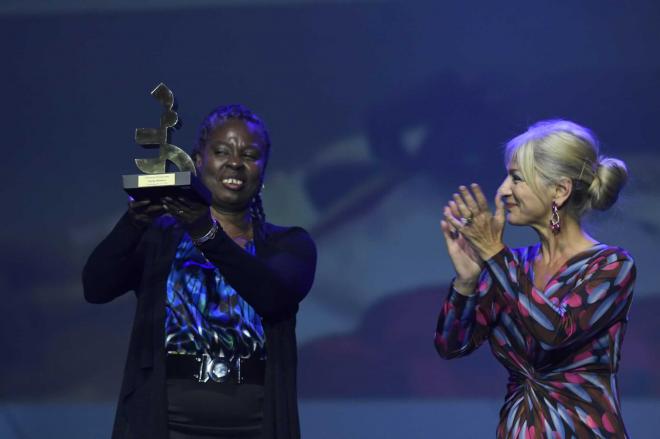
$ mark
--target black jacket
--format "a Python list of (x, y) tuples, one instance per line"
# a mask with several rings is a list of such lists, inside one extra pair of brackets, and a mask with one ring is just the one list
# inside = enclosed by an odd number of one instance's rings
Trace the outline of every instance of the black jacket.
[[(165, 323), (166, 282), (176, 250), (184, 231), (170, 216), (163, 216), (146, 228), (135, 227), (126, 213), (110, 233), (94, 250), (83, 269), (83, 286), (86, 300), (92, 303), (106, 303), (132, 289), (137, 295), (137, 306), (117, 409), (112, 438), (164, 439), (168, 438), (165, 363)], [(199, 246), (207, 259), (217, 266), (227, 281), (255, 310), (262, 317), (267, 349), (264, 413), (264, 439), (296, 439), (300, 437), (297, 404), (296, 374), (297, 358), (295, 328), (298, 305), (311, 288), (316, 267), (316, 249), (308, 233), (299, 227), (285, 228), (266, 223), (266, 239), (255, 241), (256, 255), (248, 254), (220, 229), (216, 237)]]

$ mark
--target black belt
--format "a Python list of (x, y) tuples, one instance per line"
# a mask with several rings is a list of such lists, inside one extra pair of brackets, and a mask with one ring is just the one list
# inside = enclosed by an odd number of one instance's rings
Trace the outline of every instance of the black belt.
[(168, 353), (166, 362), (167, 374), (167, 378), (187, 378), (195, 380), (199, 382), (217, 382), (221, 383), (230, 382), (238, 384), (253, 384), (264, 385), (265, 369), (265, 360), (250, 358), (231, 361), (223, 357), (212, 357), (207, 354), (196, 355), (176, 354), (172, 354)]

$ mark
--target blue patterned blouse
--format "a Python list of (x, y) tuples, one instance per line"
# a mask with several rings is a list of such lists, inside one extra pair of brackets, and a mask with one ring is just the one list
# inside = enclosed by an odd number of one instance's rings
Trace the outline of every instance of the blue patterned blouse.
[[(257, 355), (259, 359), (265, 357), (265, 338), (260, 316), (237, 293), (224, 279), (219, 270), (207, 260), (204, 256), (193, 244), (189, 236), (185, 234), (178, 246), (167, 282), (167, 295), (165, 329), (166, 339), (166, 350), (171, 353), (190, 354), (206, 353), (215, 356), (222, 356), (233, 359), (239, 357), (245, 358)], [(253, 242), (249, 242), (245, 249), (253, 255), (255, 251)]]

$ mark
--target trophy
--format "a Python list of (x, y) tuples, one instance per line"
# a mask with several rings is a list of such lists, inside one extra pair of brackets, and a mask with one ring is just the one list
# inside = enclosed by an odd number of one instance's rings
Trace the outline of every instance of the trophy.
[[(150, 93), (163, 107), (159, 128), (137, 128), (135, 132), (135, 142), (149, 149), (159, 148), (159, 157), (135, 159), (136, 166), (144, 174), (123, 175), (123, 188), (132, 197), (137, 200), (149, 199), (155, 204), (160, 203), (160, 199), (166, 196), (193, 198), (210, 206), (211, 194), (197, 176), (194, 163), (190, 156), (182, 149), (170, 143), (170, 129), (176, 128), (178, 121), (178, 115), (174, 108), (174, 97), (172, 92), (165, 84), (161, 83)], [(168, 161), (174, 165), (179, 170), (174, 172), (168, 172)]]

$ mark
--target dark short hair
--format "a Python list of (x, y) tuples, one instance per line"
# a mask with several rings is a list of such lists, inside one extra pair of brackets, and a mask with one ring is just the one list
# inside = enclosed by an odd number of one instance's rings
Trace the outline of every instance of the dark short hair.
[(199, 127), (196, 144), (191, 152), (193, 156), (200, 154), (205, 145), (212, 130), (219, 125), (230, 119), (236, 119), (246, 121), (257, 125), (262, 132), (266, 148), (266, 154), (265, 158), (267, 162), (270, 149), (270, 138), (266, 127), (263, 121), (258, 115), (242, 104), (231, 104), (229, 105), (221, 105), (211, 111), (205, 118)]

